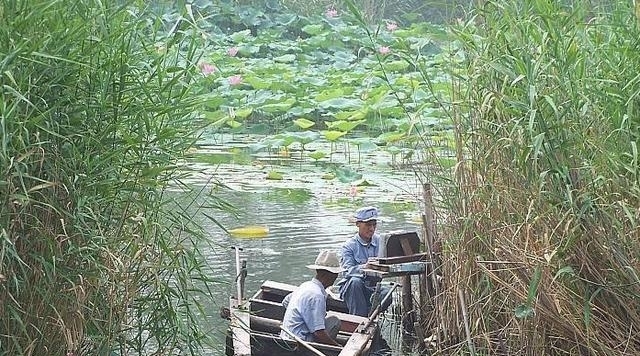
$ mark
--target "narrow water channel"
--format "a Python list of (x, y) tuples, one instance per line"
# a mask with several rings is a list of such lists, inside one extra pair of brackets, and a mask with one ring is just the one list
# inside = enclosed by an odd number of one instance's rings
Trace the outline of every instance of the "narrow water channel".
[[(237, 208), (237, 216), (221, 211), (201, 211), (213, 217), (227, 230), (252, 224), (268, 228), (268, 234), (263, 237), (233, 237), (209, 219), (197, 215), (204, 225), (210, 245), (201, 247), (207, 257), (207, 262), (220, 282), (215, 291), (217, 304), (207, 306), (205, 317), (219, 343), (207, 354), (224, 355), (224, 334), (227, 324), (219, 315), (220, 308), (228, 305), (228, 297), (235, 294), (235, 256), (232, 246), (242, 247), (241, 258), (247, 260), (248, 274), (246, 281), (246, 294), (252, 295), (263, 281), (267, 279), (294, 284), (302, 283), (312, 277), (312, 271), (304, 267), (313, 262), (320, 249), (339, 249), (340, 245), (355, 232), (355, 226), (349, 219), (354, 210), (363, 205), (374, 205), (381, 208), (384, 218), (378, 229), (382, 233), (399, 230), (419, 231), (420, 227), (417, 223), (418, 207), (417, 201), (420, 194), (419, 184), (411, 172), (397, 172), (385, 166), (383, 155), (372, 155), (357, 166), (367, 183), (366, 187), (354, 188), (353, 184), (322, 179), (323, 170), (311, 162), (297, 162), (281, 168), (285, 173), (285, 179), (276, 181), (265, 180), (265, 171), (269, 169), (255, 164), (238, 164), (231, 162), (214, 165), (198, 165), (199, 174), (189, 184), (211, 184), (212, 179), (228, 188), (216, 189), (214, 195)], [(375, 159), (376, 165), (367, 164), (367, 159)], [(217, 151), (209, 145), (208, 150)]]

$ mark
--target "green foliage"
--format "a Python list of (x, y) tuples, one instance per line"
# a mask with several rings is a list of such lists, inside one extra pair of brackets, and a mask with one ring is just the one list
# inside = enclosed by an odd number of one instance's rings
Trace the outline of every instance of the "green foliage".
[[(473, 334), (493, 333), (519, 334), (504, 343), (504, 352), (513, 353), (524, 348), (543, 354), (588, 352), (597, 355), (639, 353), (637, 336), (628, 337), (628, 326), (639, 323), (637, 264), (640, 192), (637, 155), (640, 101), (640, 83), (636, 69), (640, 64), (640, 33), (630, 3), (619, 2), (600, 9), (584, 2), (554, 2), (533, 0), (482, 2), (467, 21), (461, 21), (453, 28), (463, 49), (458, 55), (464, 59), (461, 66), (451, 66), (451, 76), (457, 80), (451, 87), (458, 102), (448, 108), (456, 129), (458, 160), (454, 184), (443, 190), (453, 226), (449, 232), (452, 254), (445, 259), (443, 275), (449, 276), (451, 283), (445, 287), (448, 300), (456, 300), (462, 284), (473, 302), (468, 314), (483, 322), (473, 325)], [(443, 314), (443, 319), (459, 321), (459, 312)], [(488, 351), (493, 346), (482, 344)]]
[[(429, 130), (450, 130), (452, 125), (447, 115), (433, 115), (440, 107), (429, 104), (434, 95), (449, 96), (451, 87), (440, 84), (448, 78), (440, 72), (436, 77), (429, 71), (443, 62), (443, 58), (436, 59), (442, 52), (439, 48), (450, 41), (441, 27), (424, 24), (414, 24), (405, 28), (387, 29), (387, 21), (379, 19), (373, 23), (361, 13), (336, 8), (337, 13), (330, 16), (325, 7), (316, 12), (294, 15), (273, 4), (264, 4), (270, 10), (242, 3), (230, 8), (215, 2), (194, 4), (195, 23), (204, 31), (208, 40), (203, 52), (202, 64), (214, 65), (218, 70), (202, 72), (203, 78), (193, 88), (211, 98), (201, 113), (221, 132), (245, 132), (257, 123), (274, 127), (272, 134), (297, 128), (287, 124), (292, 122), (302, 129), (319, 133), (328, 127), (330, 140), (348, 142), (349, 137), (364, 131), (369, 135), (376, 136), (386, 132), (404, 132), (406, 149), (423, 150), (421, 139), (416, 139), (418, 131), (430, 126)], [(237, 120), (229, 112), (252, 112), (245, 120)], [(382, 56), (378, 53), (382, 47), (390, 47), (390, 54)], [(420, 80), (426, 75), (433, 78), (428, 86)], [(416, 53), (420, 53), (420, 66), (413, 59)], [(231, 78), (240, 79), (241, 83), (231, 84)]]
[(189, 87), (193, 81), (196, 43), (192, 41), (188, 19), (179, 16), (167, 21), (127, 2), (106, 2), (99, 6), (89, 1), (33, 1), (4, 1), (0, 6), (0, 168), (0, 226), (0, 354), (12, 355), (127, 354), (173, 354), (178, 352), (196, 355), (208, 336), (199, 323), (200, 302), (207, 302), (209, 275), (197, 248), (197, 231), (190, 226), (190, 217), (164, 191), (178, 177), (177, 162), (195, 139), (194, 108), (199, 105)]

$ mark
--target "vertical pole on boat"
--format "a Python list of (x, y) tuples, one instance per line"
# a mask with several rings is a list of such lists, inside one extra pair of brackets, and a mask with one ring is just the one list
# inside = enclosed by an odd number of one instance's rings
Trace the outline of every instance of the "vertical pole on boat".
[(239, 306), (243, 298), (243, 292), (242, 294), (243, 287), (242, 285), (245, 279), (240, 277), (243, 272), (241, 266), (240, 257), (240, 253), (243, 249), (237, 246), (234, 246), (231, 248), (235, 250), (236, 273), (237, 300)]

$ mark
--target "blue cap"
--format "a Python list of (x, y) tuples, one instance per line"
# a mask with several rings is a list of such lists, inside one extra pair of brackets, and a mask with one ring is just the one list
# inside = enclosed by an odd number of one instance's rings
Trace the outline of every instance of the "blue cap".
[(377, 207), (364, 207), (357, 210), (354, 215), (356, 222), (364, 222), (372, 220), (378, 220), (379, 210)]

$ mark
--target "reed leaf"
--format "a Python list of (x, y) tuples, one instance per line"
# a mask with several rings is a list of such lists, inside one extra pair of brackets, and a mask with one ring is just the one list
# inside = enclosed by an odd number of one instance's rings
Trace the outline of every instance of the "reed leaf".
[(199, 354), (208, 337), (199, 317), (198, 304), (209, 299), (212, 280), (200, 253), (201, 235), (189, 211), (180, 208), (185, 197), (166, 192), (182, 175), (177, 164), (194, 141), (200, 125), (193, 114), (201, 100), (191, 93), (190, 84), (194, 79), (198, 39), (186, 21), (170, 23), (137, 2), (104, 3), (36, 0), (32, 1), (4, 1), (0, 7), (0, 107), (1, 145), (0, 217), (3, 228), (0, 249), (0, 353), (10, 355), (151, 354)]

